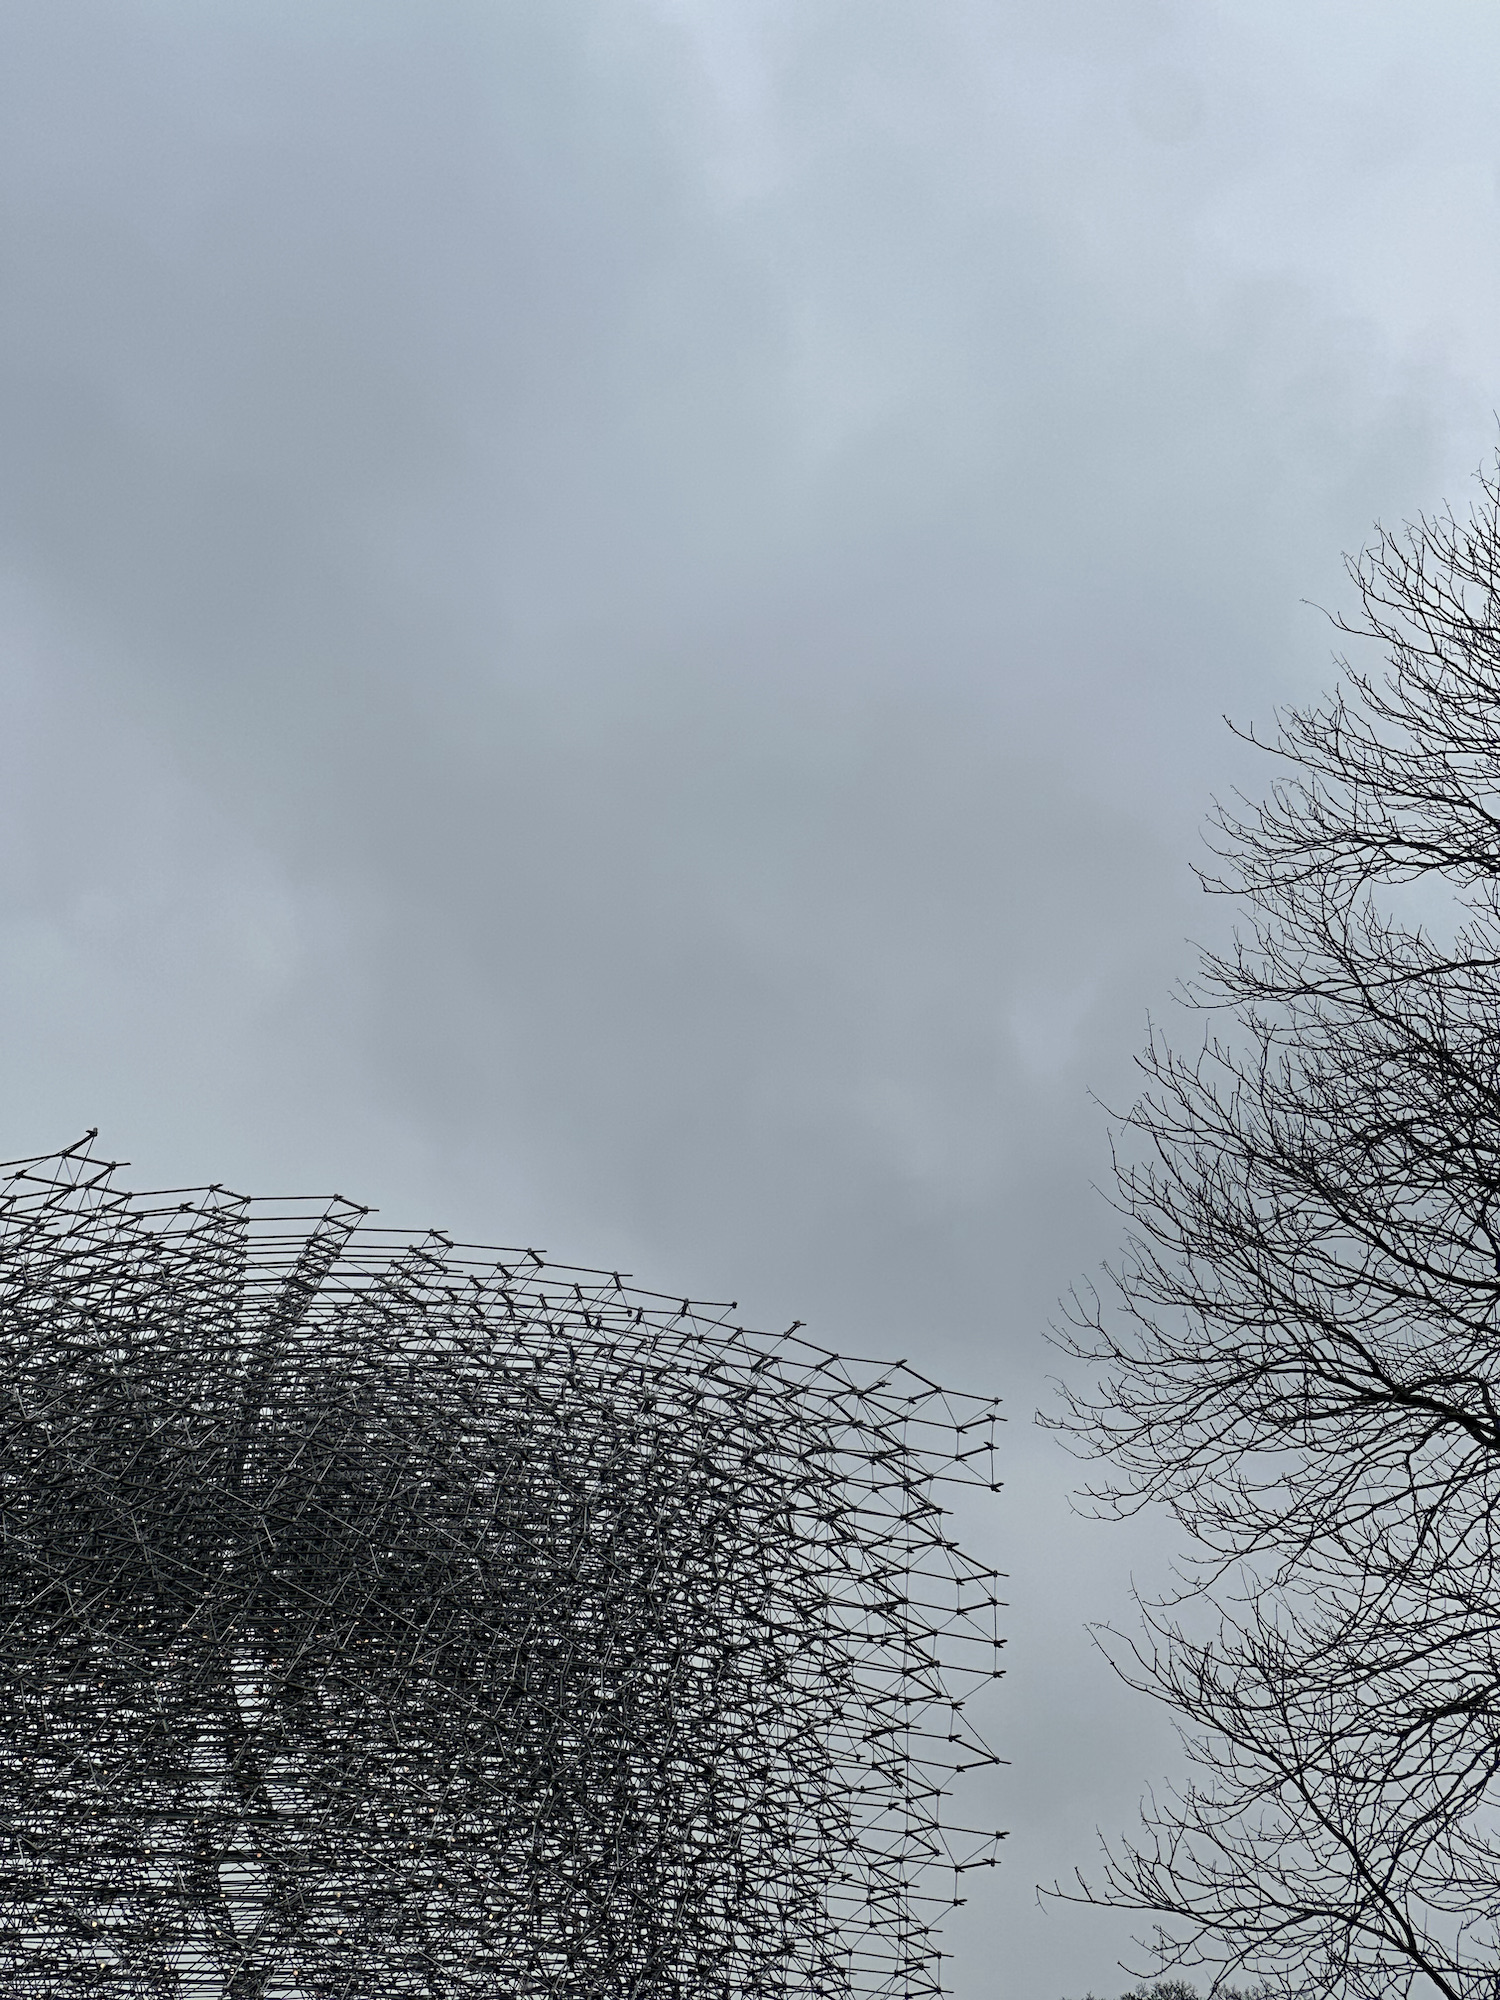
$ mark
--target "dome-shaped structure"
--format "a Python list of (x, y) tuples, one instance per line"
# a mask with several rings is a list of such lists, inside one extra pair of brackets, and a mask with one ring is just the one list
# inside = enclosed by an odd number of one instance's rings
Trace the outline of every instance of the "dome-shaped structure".
[(930, 1911), (952, 1898), (958, 1868), (991, 1862), (998, 1837), (955, 1833), (943, 1808), (952, 1774), (996, 1760), (965, 1724), (964, 1696), (996, 1672), (995, 1576), (955, 1548), (938, 1497), (944, 1480), (993, 1485), (994, 1403), (947, 1395), (905, 1367), (862, 1364), (732, 1325), (729, 1315), (536, 1256), (387, 1231), (350, 1202), (250, 1201), (219, 1188), (130, 1195), (86, 1148), (10, 1166), (0, 1202), (0, 1989), (16, 1996), (253, 2000), (490, 1999), (647, 2000), (936, 1993), (941, 1987)]

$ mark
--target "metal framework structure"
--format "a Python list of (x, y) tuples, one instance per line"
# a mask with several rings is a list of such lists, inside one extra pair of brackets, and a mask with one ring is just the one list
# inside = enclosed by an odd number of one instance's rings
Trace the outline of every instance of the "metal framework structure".
[(343, 1198), (249, 1200), (218, 1187), (130, 1194), (90, 1148), (7, 1165), (0, 1187), (0, 1991), (19, 2000), (459, 2000), (728, 2000), (937, 1995), (943, 1990), (935, 1924), (969, 1867), (993, 1865), (999, 1838), (948, 1823), (953, 1776), (998, 1761), (966, 1721), (965, 1699), (997, 1673), (996, 1576), (953, 1542), (945, 1482), (994, 1488), (995, 1402), (946, 1394), (907, 1366), (862, 1363), (732, 1324), (733, 1309), (669, 1298), (537, 1255), (385, 1229)]

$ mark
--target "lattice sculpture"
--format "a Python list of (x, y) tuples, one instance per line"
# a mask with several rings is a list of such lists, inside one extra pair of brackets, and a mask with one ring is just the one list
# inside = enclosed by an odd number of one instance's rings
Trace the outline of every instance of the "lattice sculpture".
[(943, 1482), (994, 1486), (995, 1404), (946, 1394), (903, 1364), (877, 1367), (731, 1324), (728, 1308), (678, 1301), (536, 1255), (386, 1231), (348, 1201), (247, 1200), (218, 1187), (131, 1195), (84, 1146), (8, 1166), (0, 1195), (0, 1991), (19, 2000), (86, 1995), (181, 2000), (459, 2000), (741, 2000), (741, 1996), (929, 1996), (943, 1991), (934, 1923), (966, 1868), (993, 1864), (997, 1840), (947, 1825), (952, 1776), (997, 1761), (965, 1721), (965, 1698), (997, 1671), (996, 1577), (950, 1539)]

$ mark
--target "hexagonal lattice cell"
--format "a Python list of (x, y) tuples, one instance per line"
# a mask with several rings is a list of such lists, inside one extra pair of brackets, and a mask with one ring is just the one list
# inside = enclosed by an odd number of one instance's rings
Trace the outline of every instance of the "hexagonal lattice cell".
[(995, 1404), (945, 1393), (905, 1367), (858, 1363), (732, 1324), (732, 1310), (644, 1293), (611, 1274), (379, 1228), (351, 1202), (243, 1199), (220, 1188), (131, 1195), (86, 1147), (6, 1169), (0, 1235), (0, 1990), (18, 1996), (249, 2000), (567, 1996), (572, 2000), (739, 2000), (739, 1996), (925, 1995), (942, 1990), (934, 1921), (967, 1867), (992, 1864), (997, 1839), (946, 1823), (954, 1774), (997, 1761), (965, 1721), (965, 1698), (997, 1672), (996, 1576), (955, 1547), (942, 1502), (945, 1481), (994, 1486)]

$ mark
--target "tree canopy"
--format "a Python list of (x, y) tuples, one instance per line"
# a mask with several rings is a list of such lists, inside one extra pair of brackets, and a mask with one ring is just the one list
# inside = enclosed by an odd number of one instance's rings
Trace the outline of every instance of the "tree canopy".
[(1191, 1554), (1178, 1591), (1146, 1606), (1145, 1636), (1112, 1649), (1125, 1678), (1166, 1702), (1184, 1727), (1193, 1777), (1181, 1790), (1147, 1803), (1142, 1837), (1108, 1851), (1102, 1877), (1070, 1892), (1146, 1914), (1165, 1971), (1198, 1965), (1354, 2000), (1401, 1991), (1421, 1974), (1451, 2000), (1493, 1996), (1500, 1973), (1500, 1577), (1500, 580), (1500, 471), (1488, 472), (1471, 515), (1423, 518), (1349, 562), (1358, 608), (1336, 622), (1362, 645), (1326, 699), (1284, 712), (1263, 747), (1279, 766), (1267, 796), (1216, 811), (1207, 889), (1236, 900), (1241, 924), (1228, 948), (1205, 951), (1187, 999), (1206, 1013), (1206, 1035), (1184, 1051), (1155, 1028), (1142, 1058), (1144, 1092), (1116, 1132), (1115, 1183), (1129, 1233), (1108, 1287), (1075, 1293), (1059, 1335), (1077, 1363), (1061, 1423), (1099, 1467), (1087, 1490), (1105, 1511), (1161, 1503), (1175, 1514)]

